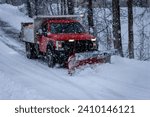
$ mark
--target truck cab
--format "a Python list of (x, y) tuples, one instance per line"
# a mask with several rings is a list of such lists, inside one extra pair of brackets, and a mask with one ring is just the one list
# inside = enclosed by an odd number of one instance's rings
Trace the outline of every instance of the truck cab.
[(55, 59), (55, 62), (60, 63), (60, 64), (65, 62), (71, 54), (76, 53), (84, 52), (89, 51), (93, 51), (98, 49), (96, 38), (85, 31), (84, 27), (77, 21), (72, 19), (52, 19), (44, 22), (41, 26), (41, 30), (42, 32), (37, 33), (38, 40), (39, 46), (39, 51), (43, 53), (47, 53), (48, 49), (50, 49), (52, 56), (53, 54), (53, 59)]

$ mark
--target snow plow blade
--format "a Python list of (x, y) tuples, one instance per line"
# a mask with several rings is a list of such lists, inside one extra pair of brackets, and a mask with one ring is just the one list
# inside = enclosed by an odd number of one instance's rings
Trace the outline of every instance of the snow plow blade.
[(80, 68), (82, 66), (89, 64), (94, 64), (101, 63), (99, 64), (105, 63), (109, 63), (111, 58), (111, 54), (110, 52), (106, 52), (94, 51), (95, 52), (91, 52), (75, 53), (75, 54), (70, 56), (68, 60), (68, 74), (72, 75), (75, 71), (75, 69)]

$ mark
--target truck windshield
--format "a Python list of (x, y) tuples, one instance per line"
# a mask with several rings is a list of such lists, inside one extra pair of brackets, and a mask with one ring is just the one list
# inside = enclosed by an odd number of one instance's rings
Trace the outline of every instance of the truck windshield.
[(64, 33), (85, 33), (85, 31), (82, 25), (81, 24), (77, 22), (72, 22), (74, 23), (53, 23), (50, 25), (51, 33), (55, 34)]

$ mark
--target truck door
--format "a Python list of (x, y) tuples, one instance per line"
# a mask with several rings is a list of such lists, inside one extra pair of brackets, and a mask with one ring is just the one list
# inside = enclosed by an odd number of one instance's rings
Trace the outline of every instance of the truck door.
[(46, 52), (47, 40), (48, 36), (47, 38), (48, 27), (48, 24), (46, 23), (47, 24), (43, 24), (41, 28), (42, 28), (42, 35), (40, 39), (39, 40), (39, 48), (41, 52)]

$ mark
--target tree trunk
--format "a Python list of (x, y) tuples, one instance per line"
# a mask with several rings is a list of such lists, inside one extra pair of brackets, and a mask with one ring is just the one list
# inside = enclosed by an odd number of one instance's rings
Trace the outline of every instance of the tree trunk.
[(67, 0), (61, 0), (61, 14), (63, 15), (67, 15)]
[(68, 11), (67, 10), (67, 0), (64, 0), (64, 15), (67, 15)]
[(114, 44), (114, 48), (117, 49), (121, 57), (122, 56), (123, 57), (122, 43), (121, 34), (121, 30), (120, 15), (120, 9), (119, 0), (112, 0), (112, 4), (113, 18), (113, 30)]
[(133, 6), (133, 0), (129, 0), (127, 1), (128, 9), (128, 46), (129, 58), (132, 58), (130, 59), (134, 58), (134, 42), (133, 29), (133, 9), (132, 4)]
[(35, 2), (35, 14), (33, 15), (37, 16), (38, 14), (38, 6), (39, 8), (38, 4), (38, 0), (33, 1)]
[(30, 0), (27, 0), (27, 6), (28, 16), (32, 18), (33, 16), (32, 17), (32, 12), (31, 7)]
[(63, 3), (64, 0), (61, 0), (61, 4), (60, 2), (61, 8), (61, 15), (65, 14), (64, 13), (63, 6), (64, 8)]
[(90, 33), (96, 36), (95, 27), (94, 27), (93, 14), (93, 9), (92, 0), (88, 0), (88, 17), (87, 15), (88, 19), (89, 33)]
[(60, 11), (59, 2), (61, 1), (57, 0), (57, 15), (60, 15)]
[(73, 15), (74, 13), (74, 4), (73, 0), (68, 0), (67, 3), (68, 9), (68, 13), (69, 15)]

